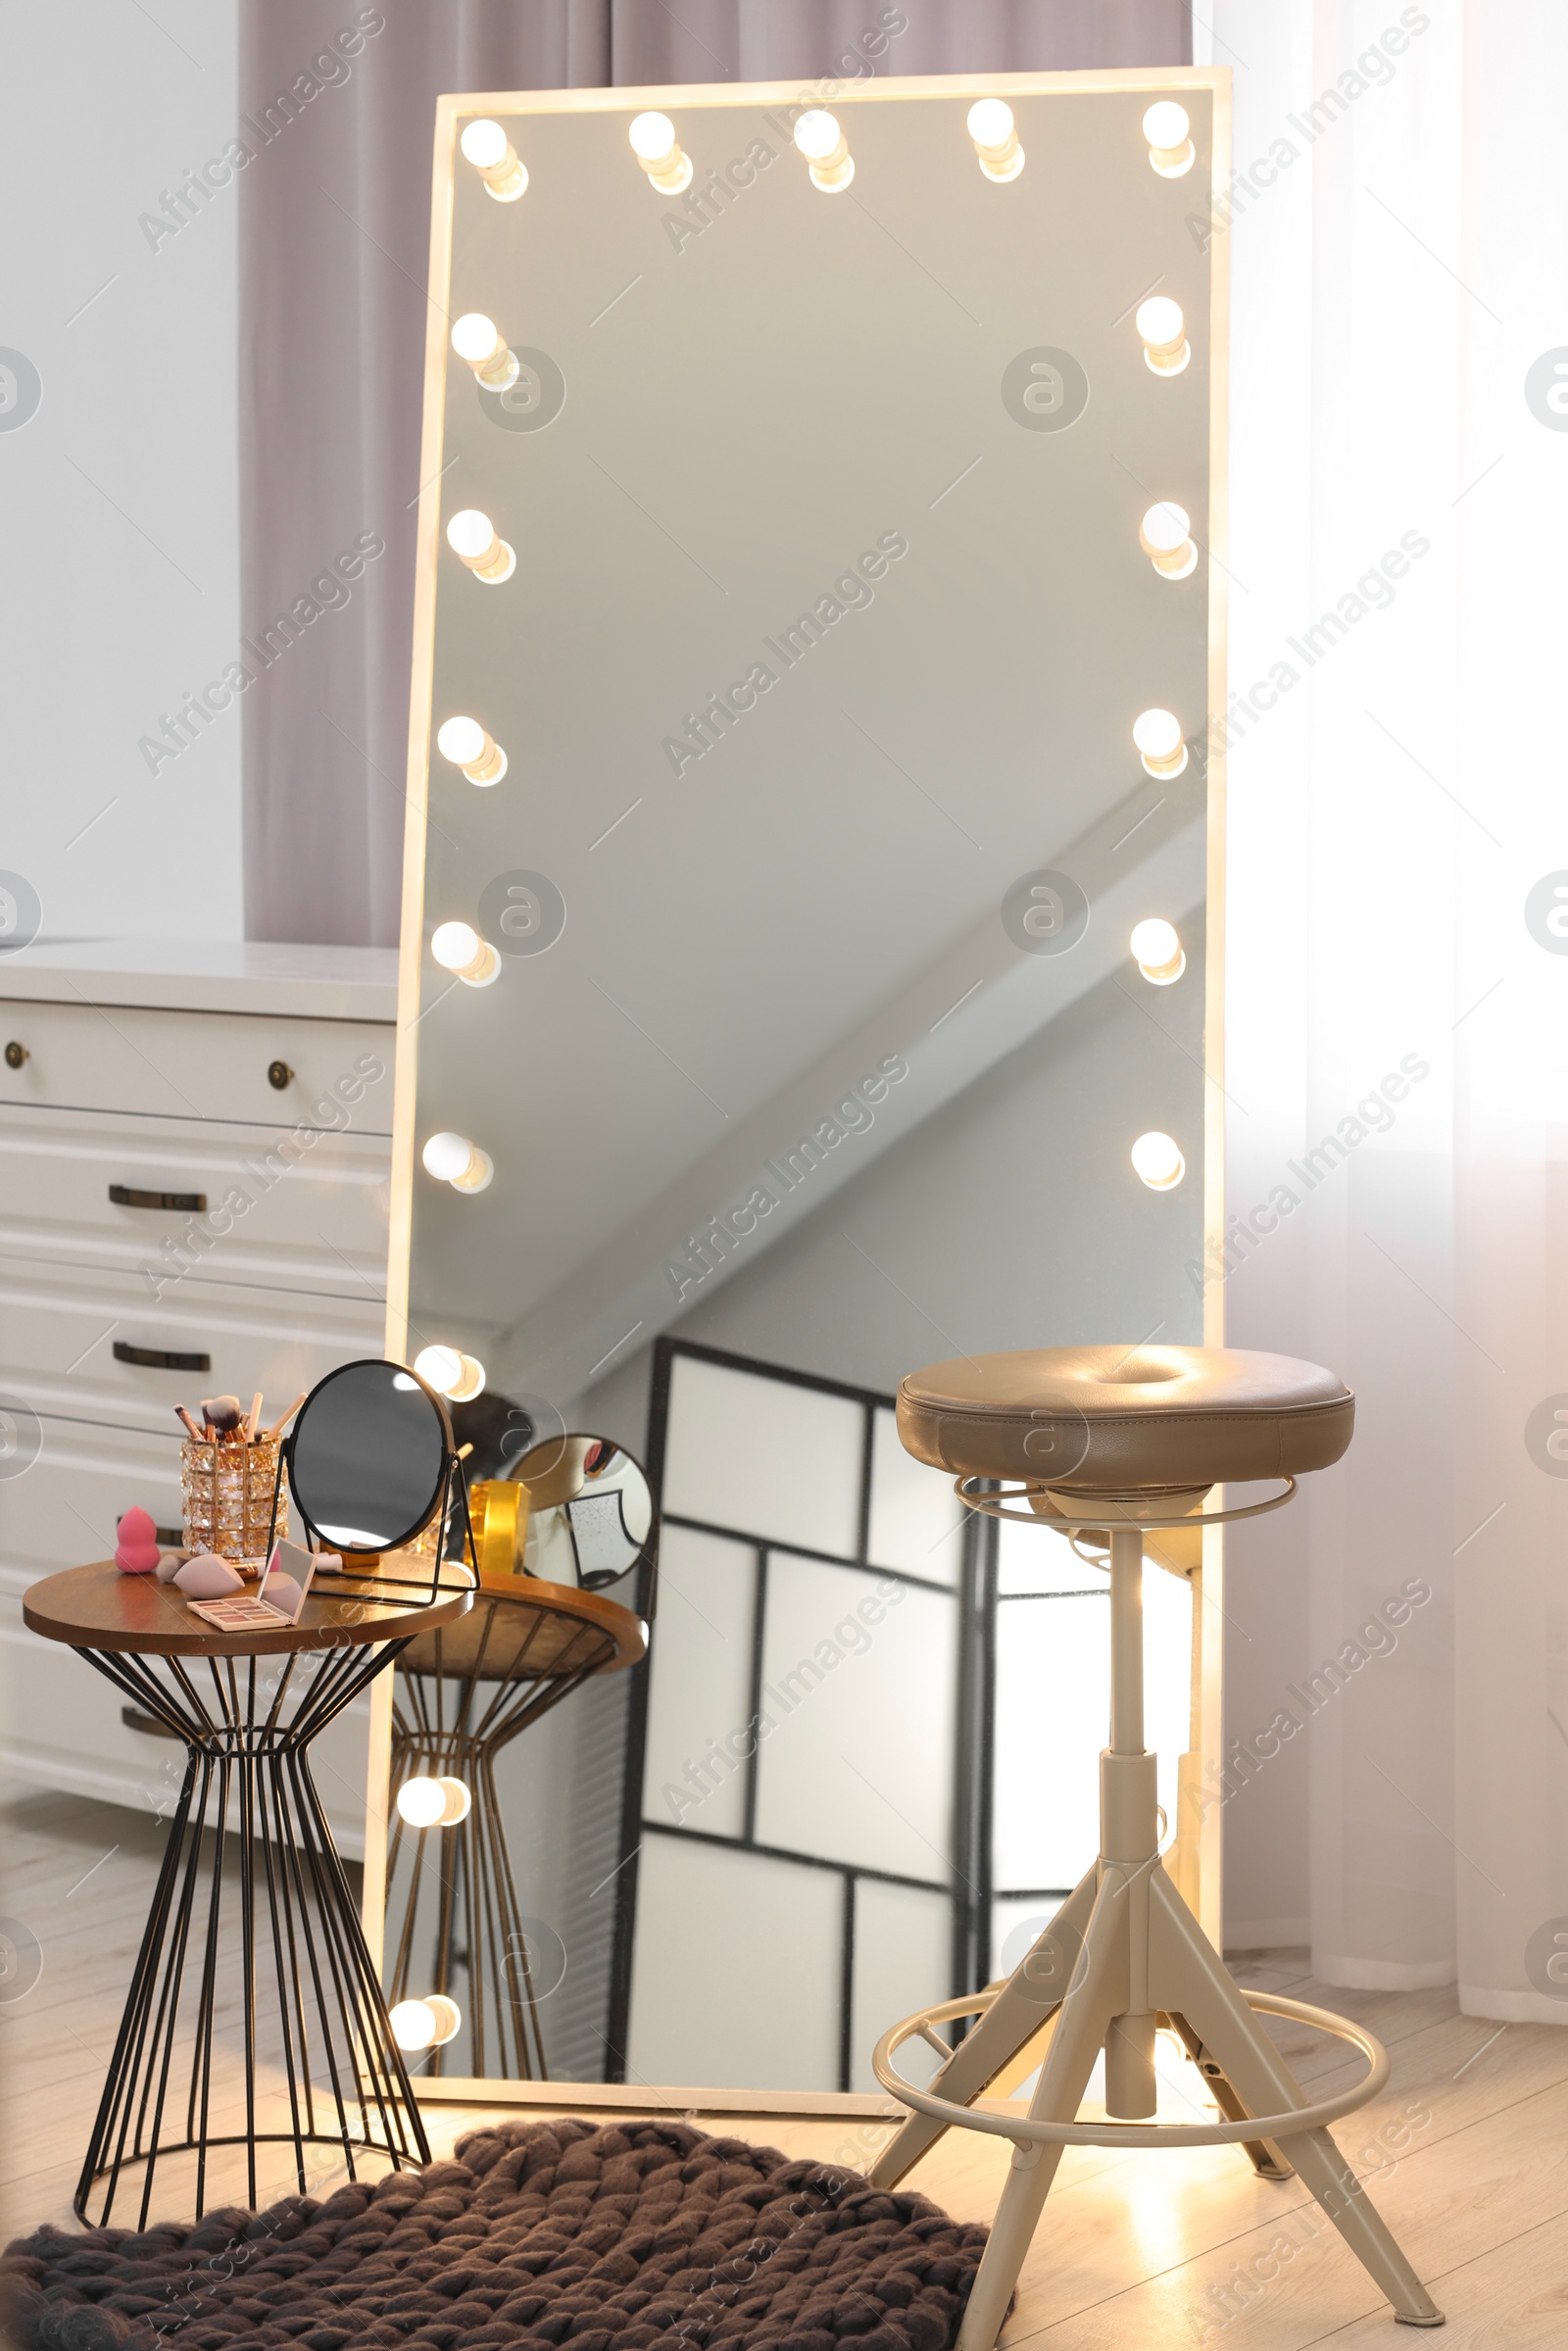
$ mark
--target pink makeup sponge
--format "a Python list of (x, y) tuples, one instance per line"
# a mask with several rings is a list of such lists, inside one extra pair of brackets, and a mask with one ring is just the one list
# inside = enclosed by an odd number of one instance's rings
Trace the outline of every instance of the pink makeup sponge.
[(188, 1597), (206, 1599), (225, 1596), (242, 1589), (243, 1580), (228, 1562), (212, 1553), (203, 1553), (194, 1557), (177, 1571), (172, 1581)]
[(154, 1521), (144, 1509), (135, 1505), (123, 1514), (119, 1523), (117, 1546), (114, 1556), (115, 1564), (122, 1572), (137, 1574), (155, 1571), (159, 1563), (159, 1551)]

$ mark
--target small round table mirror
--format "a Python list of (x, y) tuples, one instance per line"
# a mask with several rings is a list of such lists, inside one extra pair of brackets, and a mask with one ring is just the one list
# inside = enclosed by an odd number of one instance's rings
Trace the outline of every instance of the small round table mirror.
[(529, 1490), (530, 1503), (523, 1572), (551, 1582), (600, 1591), (618, 1582), (643, 1560), (652, 1530), (653, 1506), (648, 1481), (638, 1460), (611, 1441), (588, 1434), (549, 1439), (517, 1461), (513, 1475)]
[(430, 1520), (441, 1500), (453, 1446), (450, 1423), (441, 1399), (411, 1371), (387, 1360), (361, 1360), (338, 1367), (318, 1385), (300, 1408), (285, 1446), (290, 1491), (303, 1517), (325, 1543), (345, 1553), (390, 1551), (409, 1543)]

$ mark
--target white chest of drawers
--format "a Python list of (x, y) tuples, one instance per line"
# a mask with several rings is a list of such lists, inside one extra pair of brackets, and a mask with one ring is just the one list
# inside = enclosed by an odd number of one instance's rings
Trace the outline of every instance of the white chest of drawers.
[[(177, 1403), (261, 1388), (273, 1416), (338, 1362), (383, 1352), (396, 959), (391, 951), (103, 941), (0, 959), (0, 1768), (24, 1781), (167, 1812), (183, 1763), (183, 1749), (136, 1724), (118, 1691), (66, 1650), (24, 1630), (20, 1596), (40, 1576), (113, 1551), (117, 1517), (137, 1502), (166, 1530), (179, 1526)], [(340, 1850), (363, 1852), (368, 1701), (360, 1701), (324, 1734), (312, 1759)]]

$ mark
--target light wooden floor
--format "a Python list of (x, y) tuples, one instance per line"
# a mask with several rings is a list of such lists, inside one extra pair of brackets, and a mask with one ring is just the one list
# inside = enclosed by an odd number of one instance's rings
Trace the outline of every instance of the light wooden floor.
[[(1451, 2351), (1560, 2351), (1568, 2342), (1568, 2032), (1462, 2018), (1449, 1989), (1400, 1995), (1328, 1990), (1303, 1974), (1304, 1955), (1279, 1951), (1237, 1964), (1243, 1981), (1352, 2013), (1387, 2042), (1395, 2065), (1388, 2094), (1341, 2126), (1340, 2138), (1449, 2320), (1440, 2339)], [(1231, 2351), (1369, 2351), (1411, 2343), (1297, 2182), (1262, 2183), (1235, 2150), (1067, 2151), (1004, 2342), (1054, 2351), (1165, 2351), (1207, 2343)], [(24, 1791), (0, 1807), (0, 1912), (27, 1927), (43, 1946), (43, 1975), (24, 2000), (0, 2003), (0, 2058), (8, 2126), (0, 2138), (0, 2212), (6, 2237), (48, 2221), (73, 2228), (70, 2202), (145, 1914), (163, 1830), (150, 1818), (66, 1796)], [(1004, 2144), (954, 2132), (909, 2180), (958, 2218), (989, 2220), (1008, 2152)], [(863, 2164), (891, 2125), (698, 2116), (710, 2129), (839, 2162)], [(1360, 2062), (1285, 2026), (1280, 2036), (1300, 2077), (1325, 2089)], [(426, 2109), (438, 2151), (489, 2113)], [(280, 2166), (262, 2184), (263, 2200), (291, 2186)], [(160, 2193), (158, 2217), (177, 2217), (176, 2200)], [(326, 2192), (342, 2173), (324, 2171), (315, 2192)]]

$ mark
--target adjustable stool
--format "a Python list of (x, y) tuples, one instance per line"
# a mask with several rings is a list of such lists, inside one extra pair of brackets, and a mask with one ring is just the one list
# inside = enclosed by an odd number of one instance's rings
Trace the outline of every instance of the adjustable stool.
[[(956, 1492), (970, 1507), (1109, 1543), (1111, 1632), (1110, 1745), (1101, 1756), (1101, 1854), (1009, 1980), (976, 1995), (933, 2005), (891, 2028), (872, 2061), (880, 2083), (913, 2112), (868, 2174), (873, 2185), (890, 2188), (952, 2125), (1012, 2139), (1013, 2158), (958, 2338), (957, 2351), (992, 2351), (1064, 2145), (1245, 2145), (1263, 2175), (1284, 2180), (1293, 2167), (1406, 2324), (1431, 2327), (1445, 2322), (1325, 2128), (1382, 2090), (1391, 2069), (1383, 2046), (1350, 2020), (1297, 2001), (1239, 1989), (1162, 1866), (1158, 1848), (1155, 1756), (1143, 1746), (1142, 1568), (1145, 1533), (1247, 1519), (1289, 1501), (1298, 1476), (1339, 1460), (1353, 1432), (1353, 1396), (1331, 1372), (1285, 1356), (1222, 1348), (1109, 1346), (1009, 1352), (939, 1363), (901, 1382), (897, 1418), (902, 1443), (917, 1459), (955, 1473)], [(1369, 2062), (1363, 2079), (1335, 2097), (1308, 2102), (1254, 2012), (1304, 2022), (1354, 2043)], [(1200, 2067), (1224, 2119), (1197, 2125), (1155, 2125), (1154, 2033), (1168, 2021)], [(1027, 2118), (976, 2112), (972, 2104), (1051, 2021), (1052, 2029)], [(918, 2034), (946, 2056), (928, 2089), (917, 2089), (893, 2069), (894, 2052)], [(1283, 1491), (1258, 1503), (1204, 1513), (1201, 1506), (1212, 1486), (1279, 1479)], [(1101, 2048), (1105, 2051), (1105, 2124), (1074, 2120)], [(934, 2026), (976, 2014), (980, 2020), (950, 2054)]]

